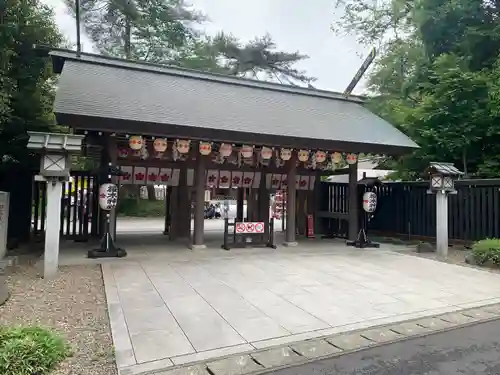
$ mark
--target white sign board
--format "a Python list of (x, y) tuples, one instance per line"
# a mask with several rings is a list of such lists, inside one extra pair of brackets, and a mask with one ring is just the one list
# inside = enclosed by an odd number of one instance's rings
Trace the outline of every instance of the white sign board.
[(236, 233), (239, 234), (259, 234), (264, 233), (264, 222), (242, 222), (240, 223), (236, 223)]
[(237, 204), (236, 200), (225, 200), (221, 201), (220, 206), (221, 218), (226, 219), (235, 219), (237, 216)]
[(0, 191), (0, 260), (4, 258), (7, 250), (7, 233), (8, 227), (9, 205), (9, 193)]

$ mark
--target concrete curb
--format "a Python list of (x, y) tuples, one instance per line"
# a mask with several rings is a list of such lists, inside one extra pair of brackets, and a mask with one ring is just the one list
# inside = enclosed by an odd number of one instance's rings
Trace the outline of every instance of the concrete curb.
[(231, 375), (235, 374), (248, 375), (256, 375), (304, 364), (319, 360), (343, 355), (379, 346), (386, 345), (414, 338), (423, 337), (437, 333), (445, 332), (472, 325), (500, 319), (500, 304), (496, 303), (437, 315), (371, 327), (343, 333), (274, 346), (269, 348), (250, 351), (190, 363), (179, 366), (172, 366), (161, 369), (140, 371), (137, 365), (132, 368), (119, 368), (119, 375)]

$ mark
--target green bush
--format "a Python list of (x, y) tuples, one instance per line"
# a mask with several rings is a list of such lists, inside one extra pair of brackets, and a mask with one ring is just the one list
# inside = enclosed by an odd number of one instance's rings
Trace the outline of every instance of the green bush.
[(72, 354), (70, 349), (61, 336), (44, 328), (36, 327), (5, 327), (0, 326), (0, 374), (5, 375), (42, 375), (49, 374), (51, 370), (55, 368), (57, 364)]
[(158, 201), (151, 201), (144, 199), (134, 199), (127, 198), (123, 199), (120, 199), (117, 209), (118, 215), (122, 216), (139, 217), (161, 217), (165, 215), (165, 202), (162, 200)]
[(475, 261), (478, 265), (482, 265), (486, 263), (490, 263), (497, 266), (500, 266), (500, 239), (495, 238), (491, 239), (487, 239), (479, 241), (474, 244), (472, 248), (472, 254)]

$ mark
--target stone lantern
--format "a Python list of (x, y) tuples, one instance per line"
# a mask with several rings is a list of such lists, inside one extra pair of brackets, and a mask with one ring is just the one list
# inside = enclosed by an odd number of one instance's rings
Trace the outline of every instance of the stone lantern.
[(55, 277), (58, 269), (58, 265), (61, 207), (61, 199), (63, 184), (70, 178), (71, 155), (75, 155), (80, 153), (84, 136), (71, 134), (53, 133), (28, 132), (29, 138), (27, 148), (35, 151), (41, 153), (41, 159), (39, 175), (34, 178), (38, 181), (43, 181), (47, 183), (47, 188), (46, 193), (47, 197), (46, 220), (45, 242), (44, 253), (44, 278), (50, 278)]
[(448, 195), (457, 193), (454, 185), (455, 179), (463, 175), (463, 172), (459, 171), (452, 163), (436, 162), (431, 162), (426, 171), (430, 176), (430, 187), (427, 193), (436, 195), (436, 250), (439, 257), (446, 259), (448, 252)]

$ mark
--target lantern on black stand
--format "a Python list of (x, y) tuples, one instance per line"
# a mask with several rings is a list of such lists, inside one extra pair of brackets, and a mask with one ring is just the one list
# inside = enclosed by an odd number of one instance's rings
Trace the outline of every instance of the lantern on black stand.
[(370, 221), (373, 219), (377, 206), (377, 195), (375, 191), (376, 187), (381, 185), (381, 181), (377, 178), (369, 178), (365, 177), (358, 182), (358, 185), (365, 185), (365, 191), (362, 198), (362, 209), (363, 215), (360, 227), (356, 240), (347, 242), (347, 246), (353, 246), (357, 248), (379, 248), (380, 244), (372, 242), (368, 239), (367, 232)]

